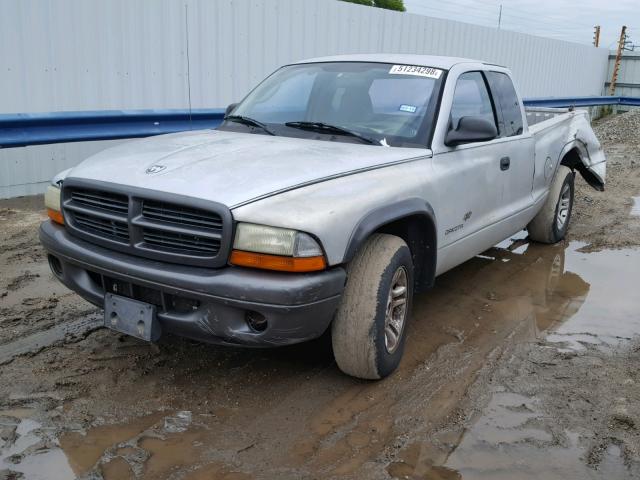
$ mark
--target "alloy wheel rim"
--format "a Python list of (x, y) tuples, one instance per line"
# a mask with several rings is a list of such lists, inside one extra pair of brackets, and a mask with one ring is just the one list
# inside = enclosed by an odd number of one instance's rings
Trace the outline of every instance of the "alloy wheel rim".
[(568, 218), (571, 200), (571, 193), (569, 184), (565, 184), (562, 189), (557, 208), (556, 222), (558, 230), (562, 230), (566, 223)]
[(385, 345), (387, 352), (391, 354), (395, 352), (399, 345), (401, 340), (407, 314), (408, 288), (408, 277), (405, 267), (401, 266), (396, 271), (393, 276), (388, 295), (385, 316), (385, 326), (384, 330), (385, 338)]

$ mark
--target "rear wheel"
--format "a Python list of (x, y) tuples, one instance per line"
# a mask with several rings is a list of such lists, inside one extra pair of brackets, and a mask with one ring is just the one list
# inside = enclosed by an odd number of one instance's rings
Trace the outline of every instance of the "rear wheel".
[(348, 266), (348, 278), (342, 301), (332, 325), (332, 341), (335, 359), (340, 369), (347, 374), (364, 379), (378, 379), (387, 376), (397, 368), (403, 353), (408, 319), (412, 303), (414, 270), (410, 250), (401, 238), (386, 234), (374, 234)]
[(558, 170), (554, 179), (548, 196), (541, 210), (527, 226), (528, 232), (531, 239), (538, 242), (550, 244), (555, 243), (563, 239), (566, 235), (570, 220), (574, 197), (574, 173), (568, 167), (561, 165)]

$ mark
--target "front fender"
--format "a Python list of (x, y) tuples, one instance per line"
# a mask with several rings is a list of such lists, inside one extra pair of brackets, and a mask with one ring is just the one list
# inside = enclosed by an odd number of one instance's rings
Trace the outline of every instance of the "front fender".
[(321, 240), (329, 265), (340, 265), (352, 257), (365, 236), (379, 226), (406, 215), (420, 215), (435, 224), (433, 211), (437, 211), (436, 205), (428, 206), (425, 200), (429, 183), (433, 180), (428, 159), (337, 178), (282, 193), (233, 209), (234, 220), (295, 229), (309, 233)]

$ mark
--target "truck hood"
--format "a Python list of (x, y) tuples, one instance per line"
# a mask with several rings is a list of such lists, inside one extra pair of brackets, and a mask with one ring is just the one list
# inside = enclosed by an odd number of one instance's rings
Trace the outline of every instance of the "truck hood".
[(284, 191), (336, 177), (399, 162), (431, 156), (429, 149), (403, 148), (293, 138), (211, 130), (204, 130), (150, 137), (118, 145), (90, 157), (69, 172), (68, 177), (89, 179), (168, 192), (220, 202), (232, 208)]

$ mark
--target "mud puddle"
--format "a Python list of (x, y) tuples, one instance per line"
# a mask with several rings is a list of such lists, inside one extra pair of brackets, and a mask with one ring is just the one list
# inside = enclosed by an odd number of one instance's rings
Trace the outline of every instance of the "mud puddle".
[(30, 417), (38, 412), (28, 409), (0, 410), (0, 429), (11, 430), (11, 435), (5, 433), (11, 444), (0, 450), (0, 474), (5, 473), (7, 479), (22, 478), (37, 480), (110, 479), (118, 480), (141, 478), (173, 478), (172, 474), (178, 474), (178, 478), (232, 480), (243, 480), (252, 477), (237, 471), (222, 462), (210, 461), (199, 464), (204, 456), (207, 425), (201, 421), (205, 417), (193, 418), (190, 410), (165, 414), (157, 413), (133, 419), (127, 423), (112, 425), (98, 425), (86, 431), (67, 432), (58, 438), (52, 428), (47, 429)]
[(448, 478), (507, 480), (543, 479), (547, 480), (576, 479), (636, 479), (637, 469), (633, 472), (628, 469), (620, 447), (614, 444), (608, 446), (597, 469), (591, 467), (584, 461), (588, 453), (578, 433), (568, 430), (554, 430), (545, 425), (544, 412), (538, 409), (536, 399), (511, 393), (498, 392), (493, 395), (487, 408), (475, 425), (465, 432), (460, 443), (444, 465), (452, 472)]
[(0, 450), (0, 474), (4, 471), (7, 475), (1, 478), (24, 478), (36, 480), (69, 480), (75, 477), (68, 463), (67, 457), (59, 447), (53, 428), (44, 428), (42, 424), (29, 417), (37, 412), (27, 409), (14, 409), (10, 410), (0, 411), (0, 424), (1, 440), (5, 442), (5, 447)]
[[(588, 453), (579, 435), (571, 431), (556, 431), (545, 427), (545, 413), (537, 408), (535, 399), (499, 390), (493, 394), (489, 403), (474, 425), (462, 433), (436, 436), (434, 445), (413, 444), (403, 453), (404, 461), (391, 464), (388, 469), (392, 477), (429, 480), (516, 480), (613, 479), (620, 480), (637, 478), (637, 469), (633, 472), (626, 466), (621, 447), (614, 444), (607, 447), (597, 469), (590, 467), (585, 459)], [(434, 465), (434, 460), (443, 463)], [(453, 446), (446, 441), (454, 441)]]
[(50, 478), (49, 471), (60, 472), (60, 478), (223, 478), (418, 478), (425, 479), (630, 478), (637, 473), (638, 443), (635, 426), (640, 424), (640, 389), (632, 386), (637, 363), (628, 351), (640, 329), (640, 298), (632, 292), (640, 269), (640, 252), (629, 249), (582, 253), (584, 244), (575, 241), (565, 246), (539, 246), (515, 237), (439, 278), (436, 289), (417, 298), (404, 359), (398, 372), (383, 382), (363, 382), (341, 375), (331, 360), (331, 354), (323, 340), (296, 348), (259, 351), (220, 348), (180, 341), (154, 347), (101, 329), (72, 344), (50, 347), (33, 357), (18, 357), (2, 375), (2, 381), (14, 382), (4, 417), (9, 434), (0, 452), (1, 469), (25, 473), (25, 478)]
[(174, 338), (154, 346), (93, 326), (102, 315), (52, 278), (35, 232), (42, 217), (41, 198), (31, 206), (21, 201), (1, 204), (0, 301), (0, 393), (0, 478), (25, 478), (180, 479), (419, 478), (423, 479), (478, 478), (640, 478), (640, 355), (637, 283), (640, 273), (640, 252), (626, 247), (639, 244), (640, 219), (632, 213), (632, 196), (637, 194), (637, 170), (613, 165), (607, 191), (602, 196), (578, 185), (572, 231), (578, 241), (556, 246), (530, 244), (523, 234), (505, 242), (438, 278), (436, 289), (416, 298), (404, 359), (397, 373), (381, 382), (363, 382), (342, 375), (336, 367), (326, 338), (296, 347), (268, 350), (245, 350), (211, 346)]
[[(578, 300), (574, 298), (566, 303), (566, 311), (561, 314), (566, 318), (550, 318), (556, 325), (547, 337), (547, 341), (565, 343), (569, 349), (583, 349), (591, 345), (598, 345), (602, 347), (616, 347), (640, 333), (640, 297), (635, 289), (640, 275), (640, 251), (632, 249), (608, 250), (587, 254), (579, 252), (586, 244), (575, 242), (570, 247), (575, 253), (566, 257), (565, 269), (573, 273), (590, 285), (588, 294)], [(566, 294), (563, 288), (572, 288), (569, 285), (559, 285), (556, 296), (561, 297)]]
[[(639, 435), (640, 393), (637, 388), (628, 388), (640, 382), (637, 366), (640, 359), (640, 298), (635, 291), (640, 265), (640, 250), (629, 249), (581, 253), (584, 243), (572, 242), (566, 250), (552, 259), (546, 281), (538, 283), (540, 296), (534, 296), (530, 306), (533, 311), (529, 341), (519, 341), (511, 348), (504, 349), (502, 362), (479, 373), (479, 381), (470, 390), (467, 400), (459, 405), (464, 410), (479, 406), (469, 398), (484, 398), (484, 407), (462, 420), (442, 424), (426, 441), (409, 443), (399, 454), (399, 459), (388, 466), (388, 472), (393, 478), (506, 480), (533, 479), (631, 479), (640, 477)], [(508, 248), (526, 255), (531, 245), (514, 242)], [(499, 255), (489, 257), (499, 261)]]

